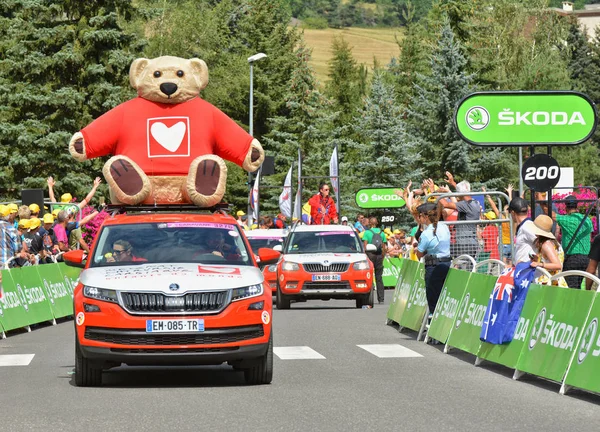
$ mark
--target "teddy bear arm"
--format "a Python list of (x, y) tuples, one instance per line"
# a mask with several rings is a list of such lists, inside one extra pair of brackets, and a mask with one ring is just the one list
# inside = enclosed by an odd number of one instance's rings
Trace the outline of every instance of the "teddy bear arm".
[(246, 171), (253, 172), (257, 170), (260, 167), (264, 160), (264, 151), (259, 141), (255, 139), (253, 139), (247, 153), (242, 166)]

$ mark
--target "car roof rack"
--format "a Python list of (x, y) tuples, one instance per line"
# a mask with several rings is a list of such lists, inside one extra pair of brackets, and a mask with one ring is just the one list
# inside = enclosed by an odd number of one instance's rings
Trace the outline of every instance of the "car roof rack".
[(210, 213), (220, 213), (228, 216), (231, 209), (231, 205), (227, 203), (219, 203), (210, 207), (201, 207), (190, 204), (145, 204), (139, 205), (117, 204), (109, 204), (105, 206), (105, 210), (114, 216), (114, 215), (126, 213)]

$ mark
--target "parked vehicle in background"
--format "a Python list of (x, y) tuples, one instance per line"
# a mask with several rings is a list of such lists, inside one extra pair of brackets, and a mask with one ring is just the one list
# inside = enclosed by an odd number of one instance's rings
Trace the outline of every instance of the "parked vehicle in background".
[[(257, 230), (245, 231), (246, 236), (251, 246), (252, 250), (257, 250), (262, 247), (272, 248), (276, 246), (282, 246), (288, 233), (288, 229), (255, 229)], [(259, 267), (261, 267), (263, 272), (264, 278), (271, 288), (273, 295), (276, 295), (277, 269), (276, 264), (266, 265), (268, 266), (262, 265), (259, 261)]]

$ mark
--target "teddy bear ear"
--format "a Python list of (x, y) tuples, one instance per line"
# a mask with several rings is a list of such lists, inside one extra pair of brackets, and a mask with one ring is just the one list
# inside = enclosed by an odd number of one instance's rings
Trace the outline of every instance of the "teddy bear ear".
[(206, 64), (203, 60), (197, 58), (193, 58), (189, 60), (194, 72), (194, 74), (198, 82), (199, 88), (200, 91), (204, 89), (207, 85), (209, 79), (208, 68)]
[(132, 62), (129, 73), (130, 84), (133, 88), (137, 90), (138, 84), (138, 79), (145, 67), (149, 64), (149, 60), (145, 58), (138, 58)]

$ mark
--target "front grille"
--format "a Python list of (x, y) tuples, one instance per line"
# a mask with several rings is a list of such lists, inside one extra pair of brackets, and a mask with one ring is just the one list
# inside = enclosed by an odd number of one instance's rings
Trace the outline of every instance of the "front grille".
[(332, 289), (341, 290), (350, 290), (351, 288), (349, 282), (345, 281), (340, 282), (307, 282), (302, 285), (302, 290), (334, 290)]
[(336, 273), (347, 272), (349, 265), (349, 263), (333, 263), (327, 266), (320, 263), (308, 263), (303, 265), (306, 271), (312, 273), (332, 273), (332, 272)]
[(142, 354), (160, 354), (183, 353), (215, 353), (230, 352), (234, 351), (239, 350), (239, 347), (223, 347), (221, 348), (175, 348), (167, 349), (161, 348), (139, 349), (115, 348), (110, 349), (111, 352), (119, 353)]
[(133, 293), (123, 292), (121, 295), (123, 306), (128, 312), (137, 313), (183, 313), (206, 312), (214, 312), (222, 310), (228, 300), (229, 291), (218, 291), (214, 292), (188, 293), (182, 296), (170, 296), (160, 293)]
[(222, 328), (215, 328), (207, 329), (203, 332), (193, 333), (147, 333), (143, 330), (120, 329), (97, 327), (87, 327), (85, 333), (85, 339), (114, 344), (125, 345), (161, 345), (165, 346), (172, 345), (176, 346), (187, 345), (221, 344), (237, 342), (257, 338), (264, 336), (263, 325), (253, 325), (251, 326), (246, 326)]

